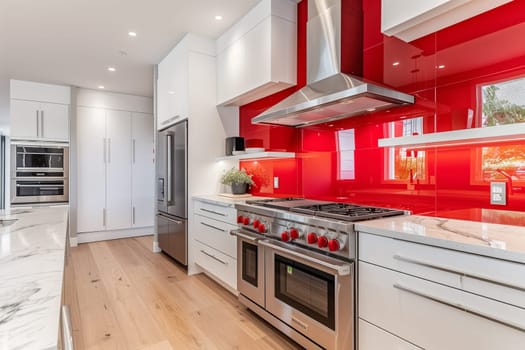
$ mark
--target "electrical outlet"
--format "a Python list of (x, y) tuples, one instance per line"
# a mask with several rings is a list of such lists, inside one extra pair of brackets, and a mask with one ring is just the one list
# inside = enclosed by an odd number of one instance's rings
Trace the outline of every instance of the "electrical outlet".
[(274, 189), (278, 189), (279, 187), (279, 177), (274, 177), (273, 180), (273, 185)]
[(497, 205), (506, 205), (506, 182), (491, 182), (490, 185), (490, 204)]

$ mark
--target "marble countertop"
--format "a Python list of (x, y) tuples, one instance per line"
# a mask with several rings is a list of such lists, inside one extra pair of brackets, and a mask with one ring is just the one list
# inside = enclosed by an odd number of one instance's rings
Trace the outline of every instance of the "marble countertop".
[(60, 314), (62, 302), (62, 287), (68, 219), (68, 206), (43, 208), (0, 210), (0, 349), (57, 349)]
[(192, 197), (194, 200), (198, 200), (215, 204), (224, 205), (228, 206), (233, 207), (238, 203), (243, 203), (247, 200), (251, 200), (264, 199), (269, 197), (250, 196), (248, 197), (241, 197), (235, 198), (218, 195), (196, 195)]
[(414, 215), (409, 216), (400, 216), (367, 221), (356, 223), (355, 230), (394, 238), (466, 252), (522, 263), (525, 263), (525, 227), (472, 221)]

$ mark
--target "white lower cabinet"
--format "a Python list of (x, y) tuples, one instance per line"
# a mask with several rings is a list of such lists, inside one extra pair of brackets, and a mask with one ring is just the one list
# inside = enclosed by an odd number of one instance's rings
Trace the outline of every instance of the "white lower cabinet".
[[(469, 277), (442, 270), (442, 265), (451, 261), (447, 259), (449, 253), (463, 255), (463, 259), (456, 255), (457, 268), (467, 269), (468, 264), (462, 263), (479, 257), (470, 254), (417, 244), (394, 240), (390, 238), (359, 233), (358, 293), (359, 327), (359, 338), (360, 350), (391, 349), (436, 349), (459, 350), (469, 349), (484, 350), (495, 349), (516, 350), (525, 348), (525, 309), (492, 297), (492, 290), (477, 289), (475, 293), (470, 291)], [(436, 261), (436, 265), (427, 263), (425, 273), (413, 263), (399, 263), (399, 259), (389, 260), (388, 256), (416, 256), (418, 261), (424, 259), (419, 254), (420, 248), (425, 251), (427, 261)], [(483, 277), (486, 284), (493, 284), (498, 287), (501, 295), (517, 293), (514, 287), (502, 285), (499, 281), (491, 282), (487, 277)], [(484, 265), (477, 266), (477, 271), (468, 271), (472, 275), (479, 275), (482, 270), (492, 271), (491, 263), (498, 264), (498, 259), (484, 258)], [(500, 289), (512, 289), (512, 293), (506, 293)], [(522, 265), (522, 275), (525, 271), (525, 265)], [(501, 276), (494, 276), (495, 280)]]
[(358, 349), (381, 350), (417, 350), (421, 348), (407, 342), (402, 339), (375, 326), (359, 318), (359, 328)]
[(196, 200), (194, 206), (194, 217), (195, 229), (192, 233), (193, 240), (192, 240), (195, 259), (195, 263), (206, 271), (206, 273), (233, 290), (237, 289), (237, 259), (236, 238), (230, 234), (230, 231), (236, 229), (235, 221), (236, 215), (236, 210), (234, 207), (200, 201)]

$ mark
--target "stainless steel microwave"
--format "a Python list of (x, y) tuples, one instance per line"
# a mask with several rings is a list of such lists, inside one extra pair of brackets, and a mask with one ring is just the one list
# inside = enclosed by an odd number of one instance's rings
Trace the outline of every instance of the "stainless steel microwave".
[(68, 179), (69, 169), (69, 147), (66, 145), (50, 145), (18, 144), (11, 144), (11, 203), (15, 204), (26, 203), (55, 202), (67, 202), (69, 198), (69, 183)]

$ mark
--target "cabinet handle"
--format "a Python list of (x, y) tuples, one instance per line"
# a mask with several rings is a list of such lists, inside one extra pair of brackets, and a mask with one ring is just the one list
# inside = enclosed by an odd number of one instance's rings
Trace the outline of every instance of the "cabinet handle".
[(203, 225), (208, 227), (222, 232), (226, 232), (226, 230), (222, 229), (212, 225), (202, 222), (199, 222)]
[(136, 141), (134, 138), (132, 141), (132, 159), (134, 165), (136, 162)]
[(108, 163), (111, 163), (111, 138), (108, 138)]
[(135, 207), (132, 207), (132, 224), (135, 225)]
[(525, 333), (525, 328), (519, 325), (509, 321), (504, 321), (486, 314), (479, 311), (474, 310), (461, 304), (453, 302), (437, 297), (433, 296), (411, 288), (395, 283), (393, 287), (400, 290), (435, 302), (451, 307), (488, 320), (517, 330)]
[(40, 114), (41, 124), (40, 122), (41, 134), (40, 132), (41, 137), (44, 137), (44, 110), (41, 110), (41, 116)]
[(506, 282), (501, 281), (487, 278), (476, 274), (469, 273), (451, 268), (438, 265), (424, 261), (411, 258), (396, 254), (394, 255), (394, 259), (401, 261), (410, 263), (421, 266), (427, 267), (446, 272), (452, 273), (486, 282), (493, 284), (518, 290), (519, 291), (525, 292), (525, 287), (518, 286), (510, 284)]
[(40, 111), (36, 110), (36, 119), (37, 133), (37, 137), (41, 136), (40, 135), (40, 125), (39, 112)]
[(103, 225), (105, 228), (106, 224), (106, 208), (103, 208)]
[(228, 265), (228, 263), (221, 260), (214, 256), (215, 255), (210, 254), (203, 250), (200, 250), (200, 252), (209, 257), (219, 262), (224, 265)]
[(226, 216), (226, 214), (210, 210), (204, 208), (200, 208), (200, 210), (206, 212), (217, 215), (222, 216)]
[(106, 150), (107, 146), (106, 145), (107, 143), (106, 138), (103, 138), (103, 160), (105, 165), (107, 162), (107, 155)]

